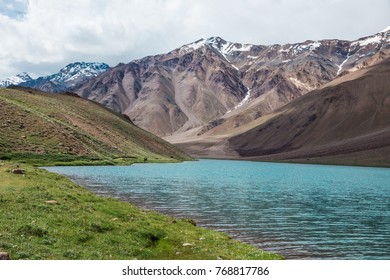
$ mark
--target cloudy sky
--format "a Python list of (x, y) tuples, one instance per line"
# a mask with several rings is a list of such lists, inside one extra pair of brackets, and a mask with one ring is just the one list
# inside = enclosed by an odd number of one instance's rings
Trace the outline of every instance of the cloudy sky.
[(379, 32), (390, 25), (390, 0), (363, 1), (359, 0), (211, 0), (33, 0), (0, 0), (0, 80), (12, 75), (25, 71), (34, 77), (54, 73), (67, 64), (76, 61), (93, 61), (106, 62), (111, 66), (149, 55), (163, 53), (201, 38), (220, 36), (228, 41), (267, 45), (277, 43), (281, 44), (329, 38), (334, 38), (350, 40)]

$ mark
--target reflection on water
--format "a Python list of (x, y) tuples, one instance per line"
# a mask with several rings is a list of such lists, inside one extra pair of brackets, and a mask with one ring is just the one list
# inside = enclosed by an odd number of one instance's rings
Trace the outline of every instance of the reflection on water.
[(140, 206), (176, 216), (193, 218), (199, 225), (226, 232), (232, 236), (253, 244), (265, 250), (281, 253), (288, 258), (299, 259), (390, 259), (390, 169), (376, 168), (309, 165), (267, 163), (236, 161), (202, 160), (195, 162), (188, 162), (177, 164), (135, 164), (131, 166), (71, 167), (49, 167), (48, 170), (60, 173), (71, 177), (77, 182), (96, 192), (128, 200)]

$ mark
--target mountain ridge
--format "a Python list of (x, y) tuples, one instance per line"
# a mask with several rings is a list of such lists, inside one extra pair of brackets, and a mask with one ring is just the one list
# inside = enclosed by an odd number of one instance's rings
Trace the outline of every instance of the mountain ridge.
[(106, 63), (91, 62), (75, 62), (67, 65), (59, 70), (59, 72), (46, 76), (39, 77), (35, 79), (31, 78), (25, 71), (15, 76), (11, 77), (0, 83), (0, 87), (19, 86), (32, 88), (40, 90), (47, 92), (63, 92), (67, 91), (73, 87), (78, 83), (85, 80), (96, 76), (106, 71), (109, 67)]
[(79, 96), (97, 101), (114, 110), (128, 115), (136, 124), (157, 135), (167, 137), (197, 128), (199, 133), (220, 119), (227, 120), (234, 118), (236, 125), (241, 126), (263, 115), (268, 114), (298, 97), (322, 86), (338, 77), (376, 63), (390, 55), (390, 32), (386, 31), (352, 41), (334, 39), (330, 40), (307, 41), (300, 43), (267, 46), (235, 43), (229, 42), (219, 37), (212, 37), (184, 45), (167, 53), (147, 57), (114, 67), (98, 77), (80, 83), (73, 89)]

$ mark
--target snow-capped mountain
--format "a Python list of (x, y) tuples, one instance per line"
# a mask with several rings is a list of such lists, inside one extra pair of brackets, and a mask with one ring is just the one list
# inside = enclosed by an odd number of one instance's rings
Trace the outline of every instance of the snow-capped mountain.
[(75, 85), (79, 82), (89, 78), (94, 77), (106, 71), (110, 67), (104, 63), (98, 63), (94, 62), (92, 63), (78, 62), (70, 64), (60, 70), (58, 74), (55, 74), (49, 77), (53, 77), (50, 81), (61, 83), (66, 83), (67, 87), (71, 87)]
[(390, 56), (390, 29), (388, 28), (379, 33), (352, 41), (340, 40), (308, 40), (304, 42), (281, 45), (277, 44), (268, 46), (236, 43), (230, 42), (218, 37), (203, 39), (185, 45), (165, 54), (150, 56), (125, 64), (120, 64), (99, 76), (80, 83), (73, 90), (80, 95), (96, 101), (116, 111), (127, 114), (136, 124), (149, 131), (160, 136), (167, 136), (192, 130), (192, 135), (204, 134), (217, 127), (224, 131), (233, 127), (239, 127), (275, 110), (310, 91), (320, 88), (331, 81), (346, 74), (368, 66)]
[(24, 82), (27, 82), (32, 80), (32, 79), (26, 72), (22, 72), (22, 73), (16, 75), (8, 78), (0, 83), (0, 87), (4, 87), (2, 88), (8, 87), (12, 85), (18, 85)]
[(48, 92), (61, 92), (66, 91), (73, 87), (78, 83), (86, 80), (90, 78), (95, 77), (100, 74), (106, 71), (109, 67), (106, 63), (88, 62), (76, 62), (68, 65), (63, 68), (57, 73), (48, 76), (40, 77), (36, 79), (31, 79), (28, 75), (24, 73), (30, 79), (20, 79), (18, 80), (14, 79), (15, 82), (11, 84), (21, 86), (34, 88)]

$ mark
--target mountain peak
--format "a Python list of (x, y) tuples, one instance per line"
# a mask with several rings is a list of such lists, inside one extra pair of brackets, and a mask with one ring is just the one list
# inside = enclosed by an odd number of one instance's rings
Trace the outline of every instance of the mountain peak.
[(18, 85), (24, 82), (27, 82), (32, 80), (32, 79), (25, 71), (14, 76), (8, 78), (0, 83), (0, 87), (8, 87), (12, 85)]
[(68, 65), (61, 69), (59, 73), (54, 75), (50, 80), (55, 81), (61, 83), (65, 83), (67, 87), (71, 87), (76, 85), (77, 83), (89, 78), (94, 77), (106, 71), (109, 67), (106, 63), (92, 62), (75, 62)]
[(235, 43), (227, 41), (222, 38), (218, 36), (213, 36), (215, 37), (210, 37), (206, 39), (200, 39), (192, 43), (185, 45), (179, 49), (185, 52), (191, 52), (205, 46), (213, 49), (218, 52), (224, 57), (231, 55), (233, 52), (237, 52), (250, 51), (252, 45), (248, 44)]
[(102, 72), (106, 71), (109, 67), (107, 64), (98, 62), (75, 62), (67, 65), (59, 71), (61, 72), (59, 73), (66, 73), (78, 71), (86, 69), (91, 70), (97, 71), (98, 72)]

